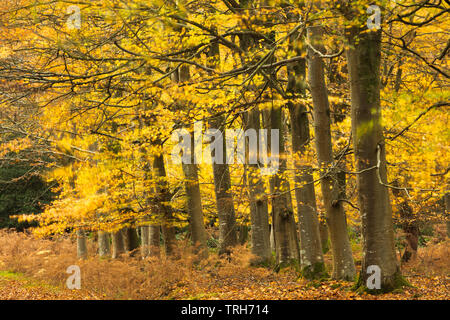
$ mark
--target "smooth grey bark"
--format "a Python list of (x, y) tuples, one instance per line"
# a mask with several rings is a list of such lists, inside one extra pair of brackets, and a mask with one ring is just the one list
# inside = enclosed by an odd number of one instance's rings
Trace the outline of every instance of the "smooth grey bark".
[(223, 149), (223, 157), (222, 164), (216, 163), (212, 163), (216, 200), (216, 204), (219, 221), (219, 254), (230, 253), (230, 248), (236, 246), (238, 242), (237, 233), (237, 229), (233, 199), (231, 191), (231, 181), (229, 167), (225, 162), (227, 158), (226, 149), (226, 139), (223, 128), (224, 118), (220, 116), (213, 120), (210, 121), (210, 127), (216, 129), (220, 129), (222, 133), (221, 137)]
[(359, 279), (359, 285), (362, 289), (366, 288), (367, 278), (371, 275), (367, 273), (367, 268), (372, 265), (377, 265), (381, 270), (381, 287), (383, 291), (389, 291), (403, 285), (394, 245), (394, 235), (392, 217), (392, 212), (387, 186), (387, 172), (384, 139), (381, 121), (380, 86), (381, 31), (369, 31), (353, 27), (347, 31), (346, 35), (350, 45), (347, 51), (347, 56), (351, 94), (352, 120), (352, 132), (356, 170), (360, 173), (357, 176), (358, 201), (362, 220), (363, 252), (362, 267)]
[[(225, 124), (225, 119), (223, 115), (219, 115), (210, 119), (208, 124), (211, 129), (220, 130), (221, 134), (220, 138), (222, 143), (223, 155), (223, 159), (219, 159), (220, 163), (212, 162), (216, 204), (219, 223), (219, 254), (226, 254), (230, 253), (230, 249), (238, 244), (238, 239), (237, 228), (233, 198), (231, 190), (231, 179), (228, 165), (226, 162), (227, 156), (226, 149)], [(220, 52), (218, 42), (212, 42), (206, 55), (213, 60), (208, 62), (210, 68), (215, 68), (220, 58)]]
[[(325, 83), (324, 68), (322, 59), (310, 46), (308, 49), (308, 80), (313, 102), (315, 140), (318, 160), (321, 168), (321, 187), (324, 205), (326, 212), (326, 218), (331, 242), (331, 246), (333, 257), (333, 268), (332, 277), (336, 279), (354, 280), (356, 272), (348, 234), (346, 217), (343, 205), (339, 198), (341, 192), (338, 177), (338, 173), (339, 169), (334, 162), (332, 148), (330, 111), (327, 88)], [(309, 43), (316, 50), (325, 54), (325, 49), (321, 43), (322, 39), (323, 30), (322, 26), (310, 26), (307, 31)]]
[[(316, 202), (314, 185), (311, 166), (302, 165), (294, 161), (296, 171), (295, 178), (296, 186), (295, 193), (297, 204), (298, 221), (300, 233), (300, 254), (303, 273), (307, 276), (314, 277), (317, 273), (318, 277), (324, 270), (323, 256)], [(291, 118), (292, 134), (292, 142), (293, 152), (301, 157), (305, 154), (305, 148), (309, 142), (310, 138), (309, 133), (309, 126), (306, 108), (304, 105), (297, 105), (289, 104)]]
[(187, 208), (189, 215), (189, 222), (191, 234), (191, 239), (194, 246), (205, 254), (207, 255), (207, 237), (204, 222), (201, 197), (198, 174), (198, 165), (194, 164), (184, 164), (182, 165), (185, 178), (185, 186), (187, 201)]
[[(146, 221), (142, 227), (141, 225), (141, 254), (143, 258), (150, 257), (148, 256), (159, 257), (160, 255), (160, 225), (153, 222), (150, 222), (151, 216), (147, 216), (144, 220)], [(142, 149), (143, 161), (147, 161), (145, 164), (145, 179), (150, 180), (155, 175), (151, 167), (151, 163), (146, 160), (146, 156), (144, 153), (144, 149)], [(155, 188), (151, 187), (146, 193), (146, 201), (148, 206), (151, 206), (154, 201), (150, 195), (156, 194)], [(142, 128), (143, 124), (140, 120), (140, 128)]]
[(149, 254), (149, 246), (150, 248), (149, 242), (150, 240), (149, 235), (150, 229), (149, 231), (149, 226), (142, 226), (140, 227), (141, 245), (141, 257), (146, 258)]
[[(199, 169), (198, 164), (195, 164), (194, 157), (195, 150), (194, 149), (194, 130), (191, 126), (188, 130), (190, 134), (191, 147), (190, 158), (190, 163), (182, 163), (182, 168), (185, 178), (185, 189), (187, 201), (187, 210), (189, 214), (189, 223), (190, 227), (192, 244), (202, 253), (201, 256), (206, 257), (208, 253), (207, 250), (207, 237), (204, 222), (202, 203), (199, 181), (198, 174)], [(174, 80), (177, 82), (183, 82), (188, 81), (190, 77), (188, 66), (182, 66), (178, 71), (174, 73)]]
[[(295, 169), (295, 181), (296, 185), (295, 192), (297, 207), (298, 221), (300, 233), (300, 257), (303, 275), (307, 277), (312, 277), (319, 276), (324, 271), (323, 256), (317, 212), (315, 193), (311, 166), (301, 164), (296, 160), (305, 155), (306, 148), (310, 141), (309, 124), (306, 107), (302, 104), (295, 104), (290, 102), (288, 105), (290, 114), (292, 138), (292, 146), (295, 157), (294, 163)], [(287, 91), (293, 94), (301, 95), (305, 93), (305, 61), (299, 61), (293, 66), (288, 67), (289, 77), (288, 87)]]
[[(272, 218), (274, 229), (274, 239), (275, 243), (277, 264), (280, 266), (293, 263), (298, 263), (300, 258), (298, 240), (296, 227), (290, 193), (290, 187), (289, 182), (284, 175), (286, 171), (286, 156), (285, 131), (282, 119), (283, 117), (281, 108), (273, 107), (270, 112), (270, 125), (271, 129), (279, 129), (279, 169), (277, 173), (271, 177), (273, 186), (272, 209)], [(268, 138), (269, 142), (272, 139)]]
[[(270, 261), (271, 257), (270, 238), (268, 202), (264, 184), (259, 168), (260, 163), (252, 164), (248, 163), (249, 152), (256, 152), (257, 159), (259, 160), (259, 146), (258, 151), (254, 150), (248, 150), (249, 146), (249, 141), (247, 138), (246, 142), (247, 150), (246, 180), (249, 191), (251, 222), (251, 231), (252, 253), (256, 256), (258, 261), (254, 263), (266, 263)], [(245, 118), (245, 129), (252, 129), (258, 132), (260, 128), (260, 113), (258, 107), (246, 113)], [(260, 136), (257, 134), (258, 147)]]
[(122, 229), (112, 233), (112, 258), (114, 259), (119, 258), (124, 252), (125, 254), (125, 250), (123, 238), (123, 233)]
[(165, 168), (164, 159), (162, 154), (157, 154), (153, 156), (153, 169), (155, 173), (155, 176), (158, 180), (155, 186), (156, 196), (157, 200), (157, 204), (162, 214), (162, 223), (161, 227), (164, 241), (165, 252), (167, 256), (174, 254), (175, 238), (175, 230), (172, 224), (173, 216), (172, 208), (166, 204), (171, 201), (167, 181), (167, 177)]
[(141, 227), (141, 254), (143, 258), (159, 256), (160, 254), (160, 225), (148, 225)]
[(87, 245), (87, 239), (84, 231), (80, 229), (76, 231), (77, 239), (77, 257), (80, 259), (86, 259), (88, 254)]
[[(246, 148), (245, 178), (249, 194), (251, 225), (251, 234), (252, 252), (256, 257), (254, 264), (262, 264), (270, 262), (272, 256), (270, 244), (270, 233), (268, 203), (268, 197), (266, 193), (264, 181), (261, 176), (260, 168), (264, 166), (260, 161), (260, 151), (261, 137), (258, 133), (261, 128), (261, 120), (260, 122), (261, 113), (258, 105), (243, 115), (244, 130), (254, 130), (256, 133), (257, 146), (256, 150), (249, 150), (250, 137), (245, 139)], [(241, 63), (246, 64), (245, 57), (256, 45), (255, 39), (250, 35), (244, 34), (239, 36), (240, 46), (245, 55), (241, 55)], [(243, 7), (249, 8), (253, 1), (251, 0), (245, 0), (240, 3)], [(256, 156), (257, 163), (250, 163), (250, 156)], [(249, 85), (249, 90), (258, 90), (254, 86)]]
[[(309, 124), (307, 112), (305, 105), (300, 103), (294, 103), (290, 101), (288, 107), (290, 118), (292, 142), (292, 149), (294, 156), (295, 180), (295, 194), (300, 235), (300, 258), (302, 270), (302, 275), (308, 278), (321, 277), (324, 271), (323, 255), (321, 243), (319, 224), (317, 213), (315, 193), (311, 166), (302, 164), (299, 160), (305, 156), (306, 148), (310, 141)], [(306, 64), (304, 60), (301, 60), (287, 66), (288, 75), (288, 83), (286, 91), (291, 97), (305, 97), (306, 91)], [(302, 50), (303, 46), (298, 46), (303, 39), (298, 33), (294, 33), (291, 37), (289, 43), (289, 49), (293, 51), (298, 55), (302, 55)]]
[(110, 257), (111, 255), (110, 233), (103, 231), (98, 231), (98, 247), (99, 257), (102, 258)]

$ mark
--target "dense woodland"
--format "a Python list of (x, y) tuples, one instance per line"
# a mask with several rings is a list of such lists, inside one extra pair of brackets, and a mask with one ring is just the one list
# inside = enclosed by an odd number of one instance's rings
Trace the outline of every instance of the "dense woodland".
[[(114, 263), (156, 263), (170, 274), (169, 261), (175, 264), (192, 259), (193, 269), (214, 258), (227, 265), (244, 251), (249, 254), (248, 265), (241, 274), (264, 274), (265, 279), (293, 272), (300, 281), (345, 281), (362, 293), (389, 293), (411, 285), (411, 280), (403, 274), (403, 265), (417, 260), (418, 249), (435, 242), (448, 254), (450, 193), (449, 184), (450, 153), (449, 108), (450, 2), (441, 0), (321, 1), (267, 0), (102, 0), (80, 1), (50, 0), (1, 0), (0, 11), (0, 225), (10, 229), (1, 235), (0, 270), (10, 267), (6, 247), (23, 243), (45, 255), (40, 242), (61, 255), (66, 254), (55, 247), (61, 241), (72, 241), (79, 264), (102, 260)], [(373, 266), (381, 270), (380, 288), (368, 287)], [(443, 280), (448, 282), (448, 263)]]

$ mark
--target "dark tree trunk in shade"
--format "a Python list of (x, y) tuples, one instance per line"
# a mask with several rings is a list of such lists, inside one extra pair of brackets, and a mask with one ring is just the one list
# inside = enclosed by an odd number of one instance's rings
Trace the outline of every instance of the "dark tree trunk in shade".
[[(272, 205), (272, 220), (274, 228), (274, 239), (276, 251), (276, 259), (279, 266), (281, 266), (292, 263), (298, 263), (300, 259), (298, 238), (290, 194), (290, 188), (288, 180), (284, 175), (286, 171), (286, 154), (285, 131), (283, 121), (283, 116), (282, 109), (274, 107), (270, 112), (270, 129), (279, 130), (279, 165), (278, 172), (271, 177), (271, 181), (273, 190)], [(267, 140), (271, 141), (270, 136)]]
[(359, 279), (359, 286), (365, 289), (367, 278), (371, 275), (366, 271), (370, 265), (377, 265), (381, 270), (381, 286), (384, 291), (390, 291), (403, 284), (395, 251), (392, 213), (388, 189), (385, 185), (387, 181), (387, 172), (384, 140), (381, 119), (380, 90), (381, 31), (369, 31), (355, 27), (346, 31), (350, 46), (347, 50), (347, 56), (351, 94), (352, 118), (352, 132), (356, 170), (361, 173), (357, 175), (357, 185), (359, 205), (362, 221), (363, 251), (362, 267)]
[(162, 214), (162, 226), (161, 226), (164, 242), (164, 246), (166, 255), (170, 256), (174, 253), (175, 241), (175, 229), (172, 224), (173, 224), (173, 215), (172, 208), (166, 203), (170, 202), (170, 196), (167, 179), (163, 155), (161, 154), (156, 154), (153, 158), (153, 169), (155, 172), (155, 178), (158, 180), (155, 184), (155, 188), (158, 205), (159, 209)]
[(139, 240), (136, 228), (130, 227), (128, 228), (124, 228), (123, 230), (123, 234), (124, 246), (126, 251), (132, 253), (130, 254), (134, 254), (137, 248), (138, 250), (139, 246)]
[(117, 231), (112, 233), (112, 258), (115, 259), (119, 257), (124, 253), (125, 253), (125, 250), (123, 238), (123, 230), (119, 230)]

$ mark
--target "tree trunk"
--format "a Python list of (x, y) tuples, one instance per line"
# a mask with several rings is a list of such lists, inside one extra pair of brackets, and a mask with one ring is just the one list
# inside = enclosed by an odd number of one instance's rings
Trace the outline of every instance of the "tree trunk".
[(234, 246), (238, 243), (237, 233), (237, 229), (233, 199), (231, 191), (231, 180), (229, 170), (229, 166), (224, 162), (227, 158), (226, 147), (226, 139), (223, 128), (224, 119), (220, 115), (216, 121), (211, 121), (210, 125), (212, 129), (221, 129), (222, 135), (223, 155), (222, 164), (212, 163), (213, 169), (214, 182), (216, 198), (216, 205), (218, 213), (219, 223), (219, 254), (229, 253), (230, 248)]
[[(256, 264), (269, 262), (271, 258), (269, 221), (268, 205), (268, 201), (265, 189), (264, 182), (261, 177), (259, 168), (260, 164), (246, 164), (247, 184), (249, 191), (250, 204), (252, 253), (256, 256), (258, 261), (254, 261)], [(258, 133), (260, 129), (260, 114), (259, 109), (255, 108), (247, 113), (245, 118), (246, 126), (245, 130), (253, 129)], [(247, 162), (249, 157), (248, 153), (256, 151), (257, 150), (248, 150), (249, 147), (248, 138), (246, 142), (247, 150)], [(258, 146), (259, 146), (259, 136), (257, 133)], [(259, 150), (256, 155), (259, 160)]]
[[(418, 222), (415, 216), (414, 216), (412, 207), (409, 205), (408, 200), (404, 191), (399, 189), (393, 189), (392, 193), (394, 197), (398, 198), (397, 203), (397, 209), (399, 213), (400, 225), (405, 235), (405, 249), (401, 256), (401, 262), (406, 263), (412, 260), (416, 260), (419, 238), (419, 227)], [(397, 178), (392, 182), (392, 186), (398, 188), (400, 184)]]
[[(322, 58), (315, 53), (311, 48), (308, 48), (308, 77), (314, 108), (314, 120), (315, 138), (318, 161), (321, 167), (320, 176), (326, 175), (321, 180), (321, 187), (324, 204), (326, 212), (328, 228), (331, 240), (331, 246), (333, 257), (333, 271), (332, 275), (334, 279), (354, 280), (356, 272), (349, 239), (348, 234), (346, 217), (342, 203), (339, 199), (340, 193), (341, 195), (336, 165), (334, 162), (332, 148), (330, 111), (327, 88), (325, 84), (324, 69)], [(313, 26), (308, 28), (308, 36), (309, 42), (318, 51), (324, 52), (324, 48), (321, 44), (323, 30), (321, 26)]]
[(141, 241), (141, 256), (142, 258), (146, 258), (149, 254), (149, 250), (150, 246), (149, 241), (150, 240), (149, 235), (150, 229), (149, 231), (149, 226), (142, 226), (140, 227)]
[[(194, 136), (195, 129), (191, 128), (187, 128), (190, 134), (191, 147), (190, 158), (190, 163), (182, 163), (182, 168), (185, 178), (185, 189), (187, 201), (187, 210), (189, 214), (189, 221), (192, 243), (197, 250), (203, 254), (200, 254), (204, 257), (208, 256), (207, 248), (207, 237), (204, 222), (201, 197), (198, 174), (199, 167), (195, 162), (195, 144), (194, 139), (198, 138)], [(188, 81), (190, 77), (189, 68), (188, 66), (181, 66), (172, 76), (172, 80), (176, 82), (184, 82)]]
[(164, 241), (165, 252), (168, 257), (174, 253), (175, 239), (175, 230), (172, 224), (173, 216), (172, 209), (167, 203), (171, 201), (168, 187), (167, 178), (164, 162), (163, 154), (158, 154), (154, 155), (153, 162), (153, 168), (155, 171), (155, 176), (158, 180), (155, 185), (156, 192), (158, 201), (158, 205), (162, 213), (162, 218), (163, 222), (161, 227)]
[(148, 256), (155, 257), (159, 257), (160, 255), (160, 231), (161, 227), (158, 225), (151, 225), (147, 228), (149, 228), (149, 249)]
[[(294, 161), (296, 172), (295, 177), (296, 187), (295, 192), (297, 204), (297, 210), (300, 235), (300, 255), (303, 274), (308, 278), (319, 276), (324, 270), (323, 256), (317, 211), (312, 171), (312, 167), (299, 164), (298, 161)], [(294, 154), (296, 154), (295, 159), (300, 156), (304, 156), (305, 148), (310, 139), (309, 134), (309, 127), (305, 105), (295, 105), (290, 103), (289, 106), (291, 119), (292, 133), (292, 145)]]
[(76, 231), (77, 239), (77, 257), (80, 259), (86, 259), (88, 254), (87, 249), (87, 240), (85, 234), (86, 233), (82, 230), (78, 230)]
[(392, 212), (387, 188), (383, 183), (387, 183), (387, 172), (385, 156), (385, 147), (381, 121), (380, 86), (381, 31), (358, 30), (355, 26), (347, 34), (350, 45), (347, 51), (347, 55), (351, 93), (352, 121), (352, 133), (356, 166), (358, 172), (357, 179), (358, 198), (362, 221), (363, 251), (362, 267), (358, 285), (363, 289), (367, 289), (368, 267), (376, 264), (381, 270), (381, 290), (390, 291), (403, 284), (395, 251)]
[(203, 251), (207, 255), (206, 245), (207, 239), (203, 216), (201, 196), (198, 175), (198, 165), (194, 164), (182, 164), (183, 170), (186, 179), (185, 184), (188, 211), (192, 243), (199, 251)]
[[(209, 121), (210, 128), (220, 130), (222, 134), (223, 159), (219, 159), (221, 163), (212, 163), (216, 200), (216, 204), (219, 222), (219, 254), (229, 253), (231, 247), (235, 246), (238, 242), (237, 233), (237, 229), (233, 199), (231, 191), (231, 181), (229, 167), (226, 162), (227, 156), (225, 131), (224, 117), (221, 115), (215, 117)], [(220, 54), (218, 42), (214, 42), (210, 47), (208, 52), (208, 56), (215, 59), (214, 61), (210, 62), (210, 67), (214, 67), (220, 60)]]
[(446, 220), (447, 236), (448, 237), (450, 238), (450, 215), (449, 217), (450, 209), (450, 193), (446, 193), (444, 196), (444, 215)]
[(272, 201), (272, 218), (274, 229), (274, 239), (276, 251), (276, 256), (277, 264), (281, 267), (288, 264), (294, 263), (298, 263), (300, 258), (299, 253), (298, 240), (294, 216), (290, 194), (290, 188), (288, 180), (284, 177), (286, 170), (285, 132), (282, 119), (282, 109), (274, 107), (270, 113), (270, 123), (271, 129), (279, 129), (279, 169), (277, 173), (271, 177), (274, 191)]
[(112, 233), (112, 258), (115, 259), (120, 257), (125, 251), (124, 243), (123, 238), (123, 233), (122, 229)]
[(123, 230), (123, 234), (124, 246), (125, 250), (133, 255), (135, 252), (135, 250), (139, 248), (139, 239), (138, 237), (136, 228), (126, 228)]
[[(192, 147), (191, 152), (192, 156), (190, 164), (182, 164), (182, 168), (185, 176), (185, 186), (187, 201), (187, 208), (189, 215), (189, 219), (192, 243), (197, 249), (207, 255), (206, 245), (207, 239), (203, 216), (201, 195), (200, 190), (198, 174), (198, 165), (193, 163), (193, 159), (194, 151), (192, 142)], [(191, 131), (191, 140), (193, 143), (194, 137)]]
[(106, 258), (111, 256), (110, 236), (108, 232), (100, 231), (98, 231), (98, 246), (99, 254), (100, 258)]
[[(254, 264), (264, 264), (270, 262), (271, 258), (270, 235), (268, 204), (268, 198), (265, 189), (264, 182), (261, 176), (261, 172), (259, 168), (265, 166), (260, 161), (260, 154), (261, 136), (258, 134), (261, 127), (259, 106), (255, 106), (252, 110), (248, 111), (244, 116), (244, 130), (255, 130), (257, 138), (257, 145), (256, 150), (250, 150), (250, 139), (247, 137), (245, 141), (246, 145), (246, 153), (245, 176), (249, 193), (251, 224), (251, 230), (252, 252), (256, 257)], [(252, 36), (244, 34), (239, 37), (240, 42), (240, 46), (243, 51), (248, 54), (256, 45), (255, 40)], [(242, 7), (250, 7), (252, 0), (241, 1)], [(250, 163), (250, 155), (255, 155), (257, 159), (257, 163)], [(240, 59), (243, 64), (247, 63), (243, 54)], [(250, 85), (250, 90), (258, 91), (254, 86)]]
[(150, 225), (146, 226), (141, 226), (141, 253), (143, 258), (159, 256), (160, 254), (160, 226)]
[[(313, 278), (322, 276), (325, 270), (321, 242), (317, 212), (315, 193), (312, 174), (312, 169), (310, 165), (304, 165), (299, 162), (300, 158), (305, 156), (306, 148), (310, 141), (309, 124), (306, 107), (302, 104), (289, 102), (288, 107), (290, 116), (293, 154), (294, 154), (295, 180), (295, 192), (297, 208), (298, 221), (298, 225), (300, 232), (300, 258), (302, 270), (302, 275), (308, 278)], [(288, 66), (288, 83), (286, 92), (293, 96), (305, 96), (306, 90), (306, 84), (305, 80), (306, 72), (306, 65), (304, 60), (301, 60)], [(299, 34), (295, 33), (290, 37), (289, 48), (294, 51), (298, 55), (302, 55), (301, 48), (304, 46), (299, 46)]]

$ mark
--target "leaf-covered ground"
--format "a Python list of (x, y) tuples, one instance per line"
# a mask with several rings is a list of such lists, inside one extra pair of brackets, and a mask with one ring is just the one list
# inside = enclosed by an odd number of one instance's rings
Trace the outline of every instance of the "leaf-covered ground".
[[(379, 299), (409, 300), (416, 299), (429, 299), (450, 300), (449, 277), (407, 277), (412, 286), (393, 293), (378, 295), (358, 294), (351, 289), (353, 283), (333, 281), (317, 281), (309, 282), (304, 280), (292, 281), (291, 276), (275, 275), (267, 277), (266, 271), (253, 269), (255, 275), (243, 277), (239, 276), (221, 278), (204, 288), (206, 292), (194, 294), (181, 288), (175, 291), (171, 298), (184, 299), (228, 299), (289, 300), (316, 300), (323, 299), (330, 300), (352, 299), (356, 300)], [(7, 272), (0, 272), (0, 300), (72, 300), (101, 299), (97, 295), (86, 290), (70, 290), (52, 286), (44, 282), (31, 279), (19, 274)]]
[(354, 283), (338, 281), (321, 281), (310, 282), (302, 280), (296, 281), (292, 281), (288, 278), (284, 279), (275, 277), (266, 281), (257, 281), (253, 278), (245, 279), (240, 278), (232, 279), (226, 279), (219, 285), (215, 283), (209, 288), (211, 293), (198, 298), (207, 299), (257, 299), (264, 300), (268, 299), (291, 300), (333, 300), (350, 299), (354, 300), (381, 299), (407, 300), (418, 299), (424, 300), (429, 299), (450, 300), (450, 295), (449, 278), (442, 278), (438, 277), (428, 278), (420, 278), (414, 277), (408, 279), (412, 286), (403, 289), (393, 293), (378, 295), (360, 294), (351, 289)]
[(44, 282), (28, 278), (23, 275), (5, 271), (0, 271), (0, 300), (75, 300), (93, 299), (94, 297), (86, 291), (63, 289), (50, 285)]
[[(147, 300), (164, 299), (178, 299), (274, 300), (289, 299), (296, 300), (307, 299), (311, 300), (324, 299), (389, 299), (400, 300), (429, 299), (450, 300), (450, 239), (430, 241), (426, 247), (420, 247), (415, 260), (401, 266), (402, 273), (411, 286), (388, 294), (372, 295), (358, 293), (352, 290), (353, 283), (332, 280), (310, 281), (298, 277), (296, 270), (287, 268), (277, 273), (270, 268), (252, 267), (249, 262), (252, 257), (247, 247), (238, 247), (226, 260), (211, 252), (208, 258), (200, 261), (195, 256), (180, 252), (179, 258), (152, 258), (142, 259), (138, 256), (124, 256), (119, 259), (100, 259), (95, 254), (84, 260), (77, 260), (76, 255), (76, 244), (69, 238), (50, 240), (37, 239), (22, 233), (0, 232), (0, 300), (9, 299), (33, 299), (40, 300), (69, 299), (143, 299)], [(81, 290), (70, 290), (66, 288), (66, 281), (69, 276), (66, 269), (72, 265), (79, 265), (81, 272)], [(331, 257), (329, 252), (326, 256), (326, 266), (330, 268)], [(89, 252), (96, 252), (95, 246), (90, 242)], [(360, 252), (356, 250), (356, 261), (360, 263)]]

